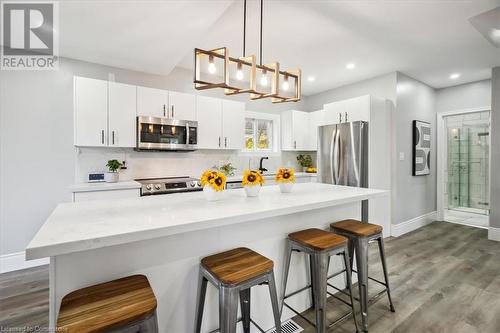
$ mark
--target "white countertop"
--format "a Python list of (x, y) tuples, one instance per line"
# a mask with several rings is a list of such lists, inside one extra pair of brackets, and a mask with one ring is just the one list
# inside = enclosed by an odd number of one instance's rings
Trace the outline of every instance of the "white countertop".
[(186, 232), (251, 221), (255, 220), (349, 203), (386, 195), (388, 191), (312, 183), (294, 184), (292, 193), (281, 194), (277, 185), (262, 187), (259, 198), (247, 198), (243, 189), (225, 190), (221, 200), (209, 203), (204, 197), (204, 192), (195, 192), (114, 200), (106, 200), (59, 204), (26, 248), (26, 259), (35, 259), (155, 238)]
[(141, 184), (135, 181), (118, 181), (120, 182), (112, 183), (101, 182), (91, 183), (79, 183), (75, 184), (70, 187), (71, 192), (75, 193), (82, 192), (102, 191), (113, 190), (138, 189), (141, 187)]
[[(295, 177), (301, 178), (302, 177), (316, 177), (317, 173), (296, 172), (295, 173)], [(241, 181), (243, 176), (244, 175), (236, 175), (234, 176), (229, 176), (227, 177), (227, 181)], [(264, 177), (266, 179), (274, 179), (275, 175), (276, 174), (265, 174)]]

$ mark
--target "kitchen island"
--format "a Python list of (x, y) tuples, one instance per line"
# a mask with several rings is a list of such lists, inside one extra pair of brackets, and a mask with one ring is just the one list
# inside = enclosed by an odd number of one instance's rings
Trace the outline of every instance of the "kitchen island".
[[(312, 227), (327, 228), (329, 223), (348, 218), (361, 218), (361, 200), (370, 199), (371, 204), (376, 204), (377, 200), (387, 200), (387, 191), (347, 187), (313, 183), (295, 184), (292, 193), (281, 194), (277, 186), (262, 187), (259, 198), (247, 198), (243, 189), (224, 191), (221, 201), (211, 202), (206, 201), (202, 192), (183, 193), (118, 200), (106, 200), (59, 204), (27, 247), (26, 252), (27, 259), (50, 257), (50, 322), (53, 327), (62, 297), (75, 289), (137, 273), (147, 275), (158, 301), (159, 332), (193, 332), (195, 302), (199, 262), (202, 257), (236, 247), (246, 246), (274, 260), (278, 292), (282, 283), (286, 235), (291, 232)], [(269, 296), (266, 288), (252, 288), (252, 317), (266, 329), (273, 327)], [(289, 290), (305, 285), (309, 281), (305, 256), (297, 255), (292, 259), (289, 283)], [(218, 326), (218, 299), (215, 288), (208, 288), (203, 331), (210, 331)], [(310, 304), (309, 294), (303, 293), (291, 299), (289, 303), (304, 311)], [(331, 272), (341, 269), (340, 259), (332, 258)], [(292, 317), (293, 313), (285, 311), (282, 319)], [(339, 277), (335, 282), (342, 286), (343, 279)]]

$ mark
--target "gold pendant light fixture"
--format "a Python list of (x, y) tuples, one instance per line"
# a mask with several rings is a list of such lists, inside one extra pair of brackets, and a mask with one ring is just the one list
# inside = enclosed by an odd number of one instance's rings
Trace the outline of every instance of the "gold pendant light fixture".
[(227, 47), (210, 50), (195, 49), (195, 71), (194, 79), (195, 89), (200, 90), (218, 88), (223, 88), (226, 95), (232, 95), (244, 93), (250, 94), (250, 99), (254, 100), (266, 98), (272, 98), (272, 103), (296, 102), (301, 100), (301, 69), (281, 71), (279, 63), (275, 62), (262, 64), (263, 54), (263, 0), (260, 1), (260, 53), (259, 64), (257, 65), (255, 55), (246, 56), (246, 0), (244, 0), (243, 37), (243, 55), (238, 58), (230, 57)]

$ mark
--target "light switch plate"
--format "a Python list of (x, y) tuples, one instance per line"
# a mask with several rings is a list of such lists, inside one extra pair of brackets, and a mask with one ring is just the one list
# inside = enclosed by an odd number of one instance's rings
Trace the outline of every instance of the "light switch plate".
[(399, 159), (400, 161), (404, 161), (405, 159), (405, 153), (404, 152), (400, 152), (399, 155)]

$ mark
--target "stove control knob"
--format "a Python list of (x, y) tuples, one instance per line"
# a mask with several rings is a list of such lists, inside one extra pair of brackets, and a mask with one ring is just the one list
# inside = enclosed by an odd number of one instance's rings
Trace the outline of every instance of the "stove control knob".
[(161, 189), (161, 185), (159, 184), (155, 184), (154, 187), (156, 190), (160, 190)]
[(192, 181), (191, 183), (190, 181), (190, 186), (193, 187), (197, 186), (196, 185), (196, 181)]
[(201, 187), (201, 183), (199, 180), (197, 183), (198, 188), (199, 187)]
[(149, 191), (153, 190), (152, 189), (152, 184), (148, 184), (147, 186), (146, 184), (146, 189)]

